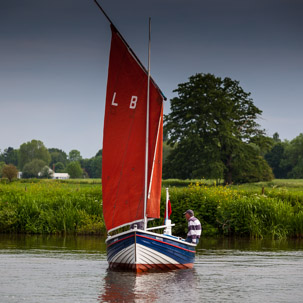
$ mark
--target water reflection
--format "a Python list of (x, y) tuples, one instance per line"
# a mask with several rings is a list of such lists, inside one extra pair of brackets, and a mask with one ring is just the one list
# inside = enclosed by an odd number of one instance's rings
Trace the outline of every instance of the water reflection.
[(30, 251), (35, 250), (51, 251), (74, 252), (86, 252), (93, 253), (98, 252), (104, 254), (106, 251), (106, 246), (104, 237), (94, 236), (85, 236), (67, 235), (63, 236), (53, 235), (38, 235), (0, 234), (0, 250), (23, 250), (21, 251), (28, 250)]
[[(82, 251), (94, 253), (100, 252), (102, 254), (106, 254), (106, 250), (105, 237), (95, 236), (78, 236), (72, 235), (68, 236), (48, 235), (12, 235), (0, 234), (0, 250), (6, 249), (19, 250), (17, 249), (26, 250), (38, 249), (49, 250), (61, 250), (80, 252)], [(202, 254), (206, 251), (213, 250), (227, 250), (256, 251), (270, 251), (285, 250), (289, 251), (296, 250), (303, 250), (303, 243), (302, 239), (285, 239), (281, 240), (263, 239), (231, 238), (204, 238), (202, 237), (197, 248), (197, 255)]]
[(193, 269), (177, 270), (166, 272), (154, 272), (138, 274), (130, 272), (121, 272), (108, 269), (105, 278), (104, 277), (105, 283), (102, 293), (99, 298), (99, 302), (171, 302), (173, 297), (173, 302), (196, 302), (199, 298), (197, 290), (199, 283), (199, 276), (194, 267)]
[(303, 243), (302, 239), (283, 239), (279, 240), (269, 239), (258, 239), (240, 238), (236, 238), (202, 238), (201, 239), (197, 248), (197, 254), (203, 253), (203, 251), (214, 250), (229, 250), (254, 251), (276, 251), (281, 250), (290, 251), (303, 250)]

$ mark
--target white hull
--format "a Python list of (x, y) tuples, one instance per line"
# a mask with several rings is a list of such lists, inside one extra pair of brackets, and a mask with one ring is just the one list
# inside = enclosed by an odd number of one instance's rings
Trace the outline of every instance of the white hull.
[(108, 261), (111, 268), (131, 269), (138, 272), (145, 271), (152, 269), (168, 269), (191, 268), (193, 265), (195, 253), (195, 245), (187, 242), (181, 241), (176, 237), (171, 237), (164, 235), (157, 234), (139, 230), (141, 231), (130, 231), (116, 236), (107, 240), (108, 256)]

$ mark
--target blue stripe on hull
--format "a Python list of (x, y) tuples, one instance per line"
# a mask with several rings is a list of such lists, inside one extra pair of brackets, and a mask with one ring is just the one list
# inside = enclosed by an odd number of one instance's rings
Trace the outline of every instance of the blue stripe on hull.
[(145, 246), (161, 253), (162, 253), (178, 262), (180, 264), (185, 264), (194, 263), (195, 257), (195, 248), (182, 243), (182, 244), (178, 242), (161, 237), (161, 235), (157, 236), (153, 236), (148, 234), (143, 234), (139, 232), (137, 234), (136, 241), (137, 243)]
[(186, 264), (193, 264), (195, 257), (195, 247), (189, 245), (185, 242), (175, 241), (173, 237), (171, 239), (163, 237), (163, 235), (159, 234), (154, 234), (137, 231), (134, 231), (111, 239), (107, 240), (107, 258), (109, 262), (121, 251), (126, 248), (135, 243), (137, 243), (156, 251), (161, 253), (173, 259), (181, 265)]

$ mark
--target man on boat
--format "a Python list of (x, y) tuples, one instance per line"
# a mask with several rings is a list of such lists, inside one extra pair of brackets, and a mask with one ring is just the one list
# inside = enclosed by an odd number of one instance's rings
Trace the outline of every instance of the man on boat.
[(185, 217), (188, 222), (188, 230), (187, 237), (185, 241), (190, 243), (197, 244), (199, 243), (199, 240), (201, 235), (202, 229), (200, 221), (196, 218), (194, 216), (194, 212), (190, 209), (185, 212), (184, 213)]
[(130, 229), (135, 229), (135, 228), (144, 230), (144, 221), (139, 221), (141, 222), (138, 222), (131, 224)]

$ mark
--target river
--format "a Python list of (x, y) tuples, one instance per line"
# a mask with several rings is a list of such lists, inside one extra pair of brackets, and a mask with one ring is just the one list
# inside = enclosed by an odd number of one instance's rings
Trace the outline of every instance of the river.
[(23, 302), (30, 303), (107, 302), (242, 302), (303, 302), (303, 241), (295, 240), (274, 241), (239, 239), (202, 239), (198, 246), (196, 260), (194, 268), (189, 270), (181, 270), (159, 273), (148, 273), (137, 275), (130, 272), (116, 272), (108, 270), (104, 239), (96, 237), (19, 236), (7, 235), (0, 235), (0, 303), (18, 303)]

